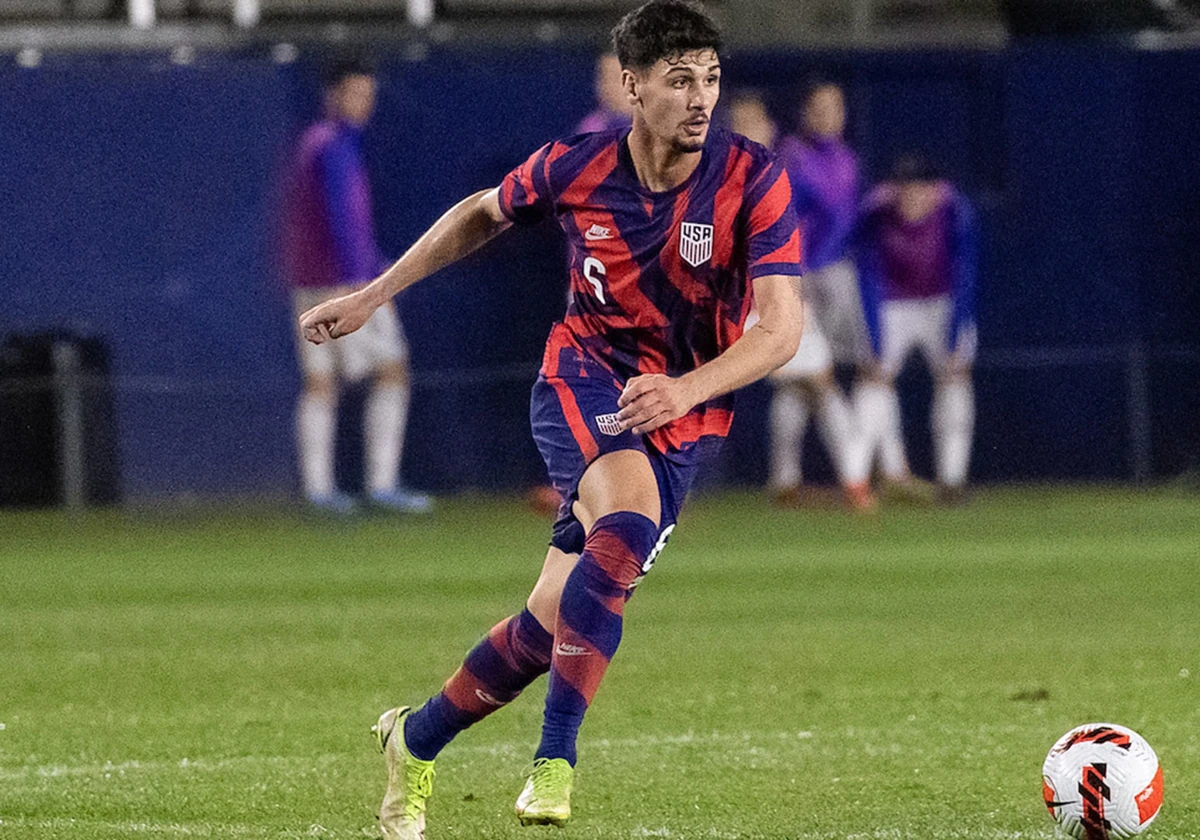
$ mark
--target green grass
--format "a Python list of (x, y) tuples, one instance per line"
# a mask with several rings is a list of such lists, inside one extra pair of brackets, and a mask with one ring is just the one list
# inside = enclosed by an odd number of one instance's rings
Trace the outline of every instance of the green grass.
[[(532, 838), (1050, 838), (1052, 825), (1040, 803), (1040, 764), (1053, 740), (1075, 724), (1104, 719), (1132, 726), (1151, 740), (1165, 769), (1166, 804), (1150, 838), (1200, 837), (1200, 502), (1193, 496), (1122, 490), (1023, 490), (987, 492), (967, 509), (889, 512), (869, 522), (830, 512), (769, 511), (750, 495), (699, 497), (627, 612), (625, 640), (582, 731), (573, 823), (563, 831), (519, 828), (510, 811), (537, 739), (544, 682), (451, 745), (441, 758), (428, 838)], [(547, 525), (512, 500), (461, 499), (444, 502), (432, 519), (329, 523), (268, 509), (175, 514), (0, 513), (0, 838), (360, 838), (373, 835), (383, 770), (366, 731), (381, 709), (435, 692), (466, 651), (495, 620), (518, 609), (540, 566)]]

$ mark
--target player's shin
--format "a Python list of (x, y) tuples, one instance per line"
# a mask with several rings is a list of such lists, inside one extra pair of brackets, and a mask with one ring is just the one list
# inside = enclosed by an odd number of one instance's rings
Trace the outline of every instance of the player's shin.
[(804, 396), (799, 388), (787, 383), (778, 383), (770, 404), (770, 490), (775, 493), (794, 489), (801, 484), (801, 446), (804, 428), (808, 419), (808, 411)]
[(302, 480), (306, 497), (311, 500), (331, 497), (335, 491), (334, 474), (334, 445), (336, 429), (336, 402), (325, 394), (306, 392), (300, 396), (296, 414), (296, 429)]
[(606, 515), (596, 521), (589, 533), (579, 560), (567, 580), (560, 600), (544, 719), (542, 739), (536, 754), (538, 759), (564, 759), (573, 766), (576, 759), (576, 738), (582, 719), (621, 640), (624, 606), (631, 586), (640, 574), (658, 536), (657, 524), (642, 514), (625, 511)]
[(528, 610), (500, 622), (469, 652), (462, 665), (446, 683), (443, 690), (405, 720), (405, 739), (409, 750), (420, 759), (432, 760), (457, 734), (515, 699), (524, 688), (549, 669), (553, 637)]
[(935, 394), (932, 419), (938, 480), (945, 488), (959, 489), (966, 483), (973, 435), (975, 412), (973, 385), (969, 379), (953, 379), (938, 386)]
[(397, 489), (398, 474), (409, 401), (408, 386), (395, 383), (382, 383), (375, 386), (368, 397), (364, 412), (366, 466), (368, 491), (373, 494), (391, 493)]

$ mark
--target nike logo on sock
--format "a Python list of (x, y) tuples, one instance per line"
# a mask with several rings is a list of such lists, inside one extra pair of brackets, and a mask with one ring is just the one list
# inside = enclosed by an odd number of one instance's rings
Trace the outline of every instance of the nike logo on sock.
[(555, 649), (555, 653), (561, 656), (583, 656), (590, 655), (591, 651), (587, 648), (566, 643), (560, 643)]

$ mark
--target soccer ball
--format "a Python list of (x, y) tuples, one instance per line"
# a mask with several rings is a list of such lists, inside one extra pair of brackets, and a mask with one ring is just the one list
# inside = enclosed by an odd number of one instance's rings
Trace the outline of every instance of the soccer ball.
[(1162, 803), (1163, 777), (1155, 752), (1141, 736), (1127, 727), (1106, 723), (1092, 723), (1077, 727), (1063, 735), (1050, 750), (1043, 767), (1043, 797), (1051, 816), (1066, 834), (1078, 840), (1104, 840), (1133, 837), (1144, 831), (1155, 819)]

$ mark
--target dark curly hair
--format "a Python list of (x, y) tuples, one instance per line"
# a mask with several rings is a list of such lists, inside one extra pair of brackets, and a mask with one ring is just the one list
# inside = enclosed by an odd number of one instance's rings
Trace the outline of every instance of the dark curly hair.
[(631, 69), (646, 69), (662, 58), (670, 62), (693, 50), (711, 49), (719, 53), (722, 47), (722, 38), (719, 28), (700, 3), (693, 0), (652, 0), (625, 15), (612, 30), (613, 46), (622, 66)]

